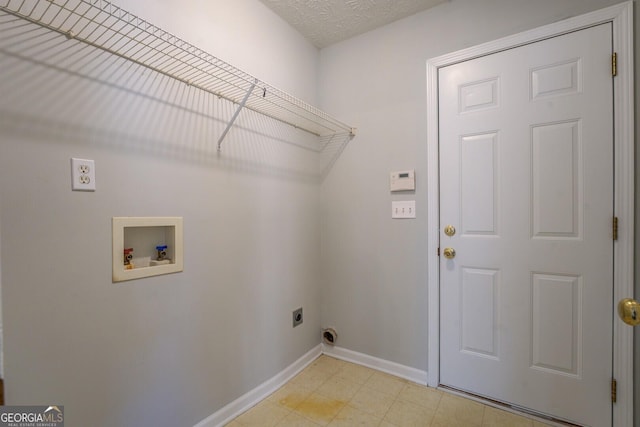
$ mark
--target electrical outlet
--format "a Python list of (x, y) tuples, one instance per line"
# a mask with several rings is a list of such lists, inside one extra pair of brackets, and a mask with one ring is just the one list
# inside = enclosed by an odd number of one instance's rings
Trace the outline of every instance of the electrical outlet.
[(295, 327), (303, 323), (303, 311), (302, 307), (293, 311), (293, 327)]
[(96, 191), (95, 174), (95, 165), (94, 160), (71, 158), (72, 191)]

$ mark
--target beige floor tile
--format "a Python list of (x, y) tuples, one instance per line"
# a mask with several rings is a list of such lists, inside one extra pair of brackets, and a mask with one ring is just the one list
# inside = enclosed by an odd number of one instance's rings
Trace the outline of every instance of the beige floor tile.
[(294, 412), (292, 412), (275, 426), (278, 427), (319, 427), (322, 425), (314, 422)]
[(388, 394), (370, 388), (364, 385), (354, 396), (349, 403), (352, 406), (362, 411), (373, 415), (379, 418), (383, 418), (386, 413), (393, 403), (395, 399)]
[(322, 395), (315, 393), (313, 393), (296, 407), (294, 411), (298, 414), (312, 421), (325, 426), (331, 422), (342, 408), (346, 405), (345, 401), (328, 398)]
[(433, 421), (433, 426), (442, 426), (453, 427), (460, 426), (462, 427), (481, 426), (484, 414), (485, 406), (479, 403), (456, 396), (444, 393), (441, 399)]
[(407, 381), (403, 379), (384, 373), (379, 372), (375, 372), (367, 381), (364, 385), (368, 387), (394, 396), (394, 397), (398, 395), (406, 385)]
[(323, 355), (316, 360), (290, 381), (256, 406), (230, 422), (227, 427), (274, 426), (280, 427), (357, 426), (400, 427), (404, 426), (425, 425), (432, 427), (551, 427), (547, 424), (481, 404), (477, 402), (427, 387), (362, 366)]
[(548, 424), (542, 423), (543, 422), (533, 421), (533, 427), (552, 427)]
[(271, 402), (265, 400), (241, 415), (235, 420), (244, 427), (267, 427), (274, 426), (286, 417), (291, 412), (284, 408)]
[(315, 370), (333, 375), (342, 369), (346, 362), (326, 355), (321, 355), (309, 365), (306, 369), (313, 371)]
[(436, 390), (436, 389), (408, 382), (398, 396), (398, 399), (413, 403), (429, 409), (437, 409), (443, 394), (443, 392)]
[(386, 414), (384, 419), (394, 425), (401, 427), (417, 427), (422, 426), (429, 427), (436, 411), (435, 408), (430, 409), (408, 402), (401, 400), (396, 400)]
[(491, 407), (486, 407), (484, 413), (482, 427), (533, 427), (533, 420)]
[(448, 417), (438, 413), (437, 412), (431, 423), (430, 427), (480, 427), (482, 420), (478, 420), (477, 422), (472, 422), (468, 420), (464, 421), (454, 418)]
[(317, 393), (336, 400), (349, 401), (362, 386), (361, 384), (341, 379), (334, 376), (332, 377), (316, 390)]
[(378, 427), (382, 420), (368, 413), (364, 412), (349, 405), (346, 405), (337, 415), (329, 425), (328, 427), (350, 427), (354, 426), (371, 427)]
[(345, 362), (345, 364), (339, 372), (335, 374), (335, 377), (345, 380), (355, 382), (360, 384), (364, 384), (376, 371), (372, 369), (359, 365), (351, 363)]
[(293, 378), (290, 382), (291, 383), (302, 385), (310, 390), (314, 391), (327, 381), (327, 380), (333, 376), (333, 374), (323, 371), (318, 369), (314, 370), (307, 368)]
[(268, 397), (267, 400), (280, 405), (288, 409), (292, 410), (296, 407), (310, 395), (313, 390), (306, 387), (305, 383), (295, 383), (289, 382)]

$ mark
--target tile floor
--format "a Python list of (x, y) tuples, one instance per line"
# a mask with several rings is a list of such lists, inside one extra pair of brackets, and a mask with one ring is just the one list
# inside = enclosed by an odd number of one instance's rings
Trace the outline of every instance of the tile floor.
[(519, 427), (544, 427), (544, 424), (453, 395), (419, 385), (406, 380), (371, 369), (323, 355), (274, 393), (227, 425), (228, 427), (273, 426), (277, 427), (358, 426), (402, 427), (407, 426), (451, 427), (462, 426), (496, 427), (500, 426)]

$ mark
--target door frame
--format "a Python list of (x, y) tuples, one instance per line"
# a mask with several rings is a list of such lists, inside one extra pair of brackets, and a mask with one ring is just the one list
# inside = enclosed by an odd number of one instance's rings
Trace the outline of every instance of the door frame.
[(613, 376), (617, 381), (617, 401), (613, 408), (613, 427), (633, 425), (633, 329), (619, 320), (616, 314), (616, 303), (623, 298), (633, 297), (634, 283), (634, 163), (635, 159), (634, 144), (633, 1), (628, 1), (616, 5), (469, 48), (427, 60), (427, 108), (428, 222), (428, 308), (429, 312), (428, 365), (428, 385), (434, 387), (440, 385), (440, 328), (439, 227), (440, 222), (439, 169), (438, 72), (440, 68), (608, 22), (612, 22), (613, 34), (613, 49), (617, 54), (617, 75), (613, 80), (614, 112), (614, 214), (619, 220), (618, 240), (614, 244), (614, 285), (612, 313), (613, 321)]

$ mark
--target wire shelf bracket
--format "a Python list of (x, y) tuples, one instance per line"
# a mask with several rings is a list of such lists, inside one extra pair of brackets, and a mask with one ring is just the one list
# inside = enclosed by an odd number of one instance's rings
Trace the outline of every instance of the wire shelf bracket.
[(217, 148), (218, 152), (222, 151), (221, 150), (221, 146), (222, 142), (233, 125), (241, 111), (245, 106), (247, 102), (249, 97), (253, 91), (257, 83), (257, 78), (250, 88), (249, 88), (240, 104), (224, 130), (218, 141)]
[[(5, 16), (11, 15), (63, 35), (71, 42), (78, 41), (194, 87), (236, 104), (238, 108), (218, 141), (218, 149), (241, 111), (245, 108), (305, 131), (323, 139), (330, 135), (347, 134), (351, 139), (355, 134), (355, 129), (315, 107), (239, 69), (105, 0), (0, 0), (0, 10)], [(256, 86), (262, 90), (254, 93)]]

